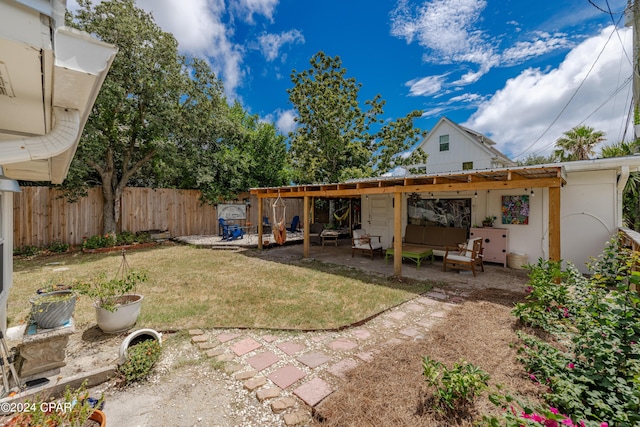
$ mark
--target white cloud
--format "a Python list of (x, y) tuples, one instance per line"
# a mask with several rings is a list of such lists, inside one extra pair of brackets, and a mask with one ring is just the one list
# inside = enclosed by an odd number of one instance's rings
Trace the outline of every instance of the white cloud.
[(278, 116), (276, 123), (276, 127), (283, 135), (287, 135), (290, 132), (294, 131), (297, 125), (295, 118), (296, 116), (294, 110), (287, 110), (283, 111), (279, 110), (275, 112)]
[(409, 87), (410, 96), (427, 96), (435, 94), (441, 91), (444, 79), (445, 79), (446, 75), (440, 75), (438, 76), (433, 76), (425, 77), (420, 79), (416, 79), (406, 82), (404, 85)]
[(406, 1), (400, 1), (398, 6), (392, 13), (392, 23), (391, 34), (397, 37), (406, 39), (407, 43), (411, 43), (415, 40), (434, 54), (437, 60), (446, 63), (459, 60), (460, 57), (472, 52), (483, 51), (487, 49), (482, 32), (475, 29), (473, 24), (478, 20), (482, 11), (486, 6), (486, 0), (435, 0), (426, 2), (412, 11)]
[[(605, 132), (609, 144), (619, 141), (623, 135), (630, 97), (630, 85), (608, 102), (609, 97), (631, 76), (631, 66), (616, 35), (611, 36), (614, 27), (607, 27), (595, 36), (585, 40), (568, 53), (564, 60), (557, 68), (544, 72), (539, 69), (527, 69), (518, 76), (507, 81), (504, 87), (491, 96), (463, 125), (491, 136), (498, 144), (499, 149), (512, 156), (517, 156), (535, 142), (534, 146), (521, 157), (526, 157), (529, 153), (548, 154), (553, 150), (555, 141), (565, 132), (582, 123)], [(618, 29), (619, 35), (624, 42), (626, 51), (630, 53), (632, 31), (628, 29)], [(602, 50), (601, 57), (594, 63)]]
[(287, 44), (303, 44), (305, 41), (304, 37), (300, 31), (294, 29), (280, 34), (269, 34), (265, 33), (259, 37), (260, 50), (269, 62), (273, 61), (280, 56), (280, 49)]
[(568, 39), (566, 34), (559, 33), (552, 35), (545, 33), (537, 33), (540, 38), (530, 41), (522, 41), (518, 42), (512, 47), (507, 49), (502, 52), (502, 64), (505, 66), (519, 64), (529, 59), (539, 56), (557, 49), (569, 48), (573, 45)]
[[(432, 0), (424, 1), (418, 6), (410, 6), (408, 0), (400, 0), (391, 14), (391, 35), (405, 40), (409, 44), (415, 42), (424, 48), (423, 61), (444, 64), (471, 64), (477, 66), (476, 70), (468, 71), (451, 84), (465, 86), (477, 82), (494, 67), (518, 65), (525, 61), (552, 51), (571, 47), (565, 34), (550, 34), (542, 32), (535, 32), (529, 35), (530, 40), (521, 40), (512, 47), (500, 51), (500, 39), (493, 38), (481, 28), (482, 19), (481, 15), (487, 4), (486, 0)], [(510, 25), (518, 25), (513, 21), (509, 21)]]
[(236, 1), (230, 1), (230, 5), (238, 15), (244, 15), (247, 22), (253, 23), (253, 15), (261, 15), (267, 18), (271, 21), (273, 21), (273, 13), (280, 0), (238, 0)]

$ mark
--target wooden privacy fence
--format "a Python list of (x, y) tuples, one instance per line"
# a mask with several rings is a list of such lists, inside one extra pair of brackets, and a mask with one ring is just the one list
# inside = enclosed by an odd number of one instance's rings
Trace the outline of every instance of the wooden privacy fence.
[[(69, 203), (63, 196), (62, 191), (46, 187), (21, 187), (21, 193), (14, 193), (14, 248), (29, 246), (45, 247), (57, 240), (72, 245), (80, 245), (84, 237), (101, 234), (103, 225), (103, 201), (102, 192), (99, 187), (90, 189), (88, 195), (73, 203)], [(120, 201), (121, 207), (119, 229), (134, 232), (150, 230), (167, 230), (172, 237), (191, 235), (218, 235), (217, 207), (201, 202), (199, 190), (160, 189), (127, 187)], [(251, 225), (255, 229), (258, 223), (257, 197), (244, 194), (232, 203), (247, 203), (247, 219), (239, 225)], [(302, 217), (302, 200), (286, 200), (286, 216), (289, 223), (295, 214)], [(273, 200), (263, 199), (263, 212), (272, 223), (271, 206)]]

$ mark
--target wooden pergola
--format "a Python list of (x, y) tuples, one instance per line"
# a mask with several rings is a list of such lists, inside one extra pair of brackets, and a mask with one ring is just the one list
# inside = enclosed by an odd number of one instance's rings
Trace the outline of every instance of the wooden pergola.
[[(467, 171), (444, 174), (422, 175), (406, 177), (383, 177), (332, 184), (317, 184), (260, 188), (251, 189), (250, 193), (255, 195), (261, 200), (265, 198), (302, 198), (304, 209), (304, 239), (303, 256), (309, 257), (309, 223), (311, 203), (312, 198), (355, 198), (363, 195), (394, 194), (394, 236), (402, 236), (402, 197), (404, 193), (420, 193), (429, 192), (434, 193), (460, 191), (499, 190), (532, 188), (548, 188), (548, 229), (549, 259), (558, 262), (561, 258), (560, 208), (561, 202), (560, 189), (566, 182), (566, 174), (562, 166), (553, 166), (535, 167), (531, 166), (499, 169)], [(401, 277), (402, 259), (402, 238), (394, 238), (394, 274)], [(258, 248), (262, 250), (262, 223), (258, 222)], [(259, 210), (258, 217), (263, 217), (262, 203), (258, 203)]]

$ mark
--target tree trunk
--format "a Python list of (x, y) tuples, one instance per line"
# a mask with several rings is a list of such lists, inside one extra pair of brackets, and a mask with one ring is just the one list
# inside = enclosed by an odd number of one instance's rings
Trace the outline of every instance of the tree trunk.
[(109, 234), (110, 235), (116, 235), (116, 228), (119, 211), (115, 206), (119, 203), (113, 191), (110, 187), (110, 181), (105, 183), (103, 180), (103, 187), (102, 185), (104, 206), (103, 209), (103, 235)]

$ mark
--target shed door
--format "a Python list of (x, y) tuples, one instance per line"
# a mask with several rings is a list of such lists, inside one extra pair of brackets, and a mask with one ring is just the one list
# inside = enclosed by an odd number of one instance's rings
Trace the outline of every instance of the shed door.
[(370, 210), (370, 215), (368, 229), (369, 234), (374, 235), (380, 235), (383, 247), (388, 248), (391, 244), (391, 237), (393, 233), (393, 210), (391, 202), (392, 198), (386, 195), (369, 196)]

